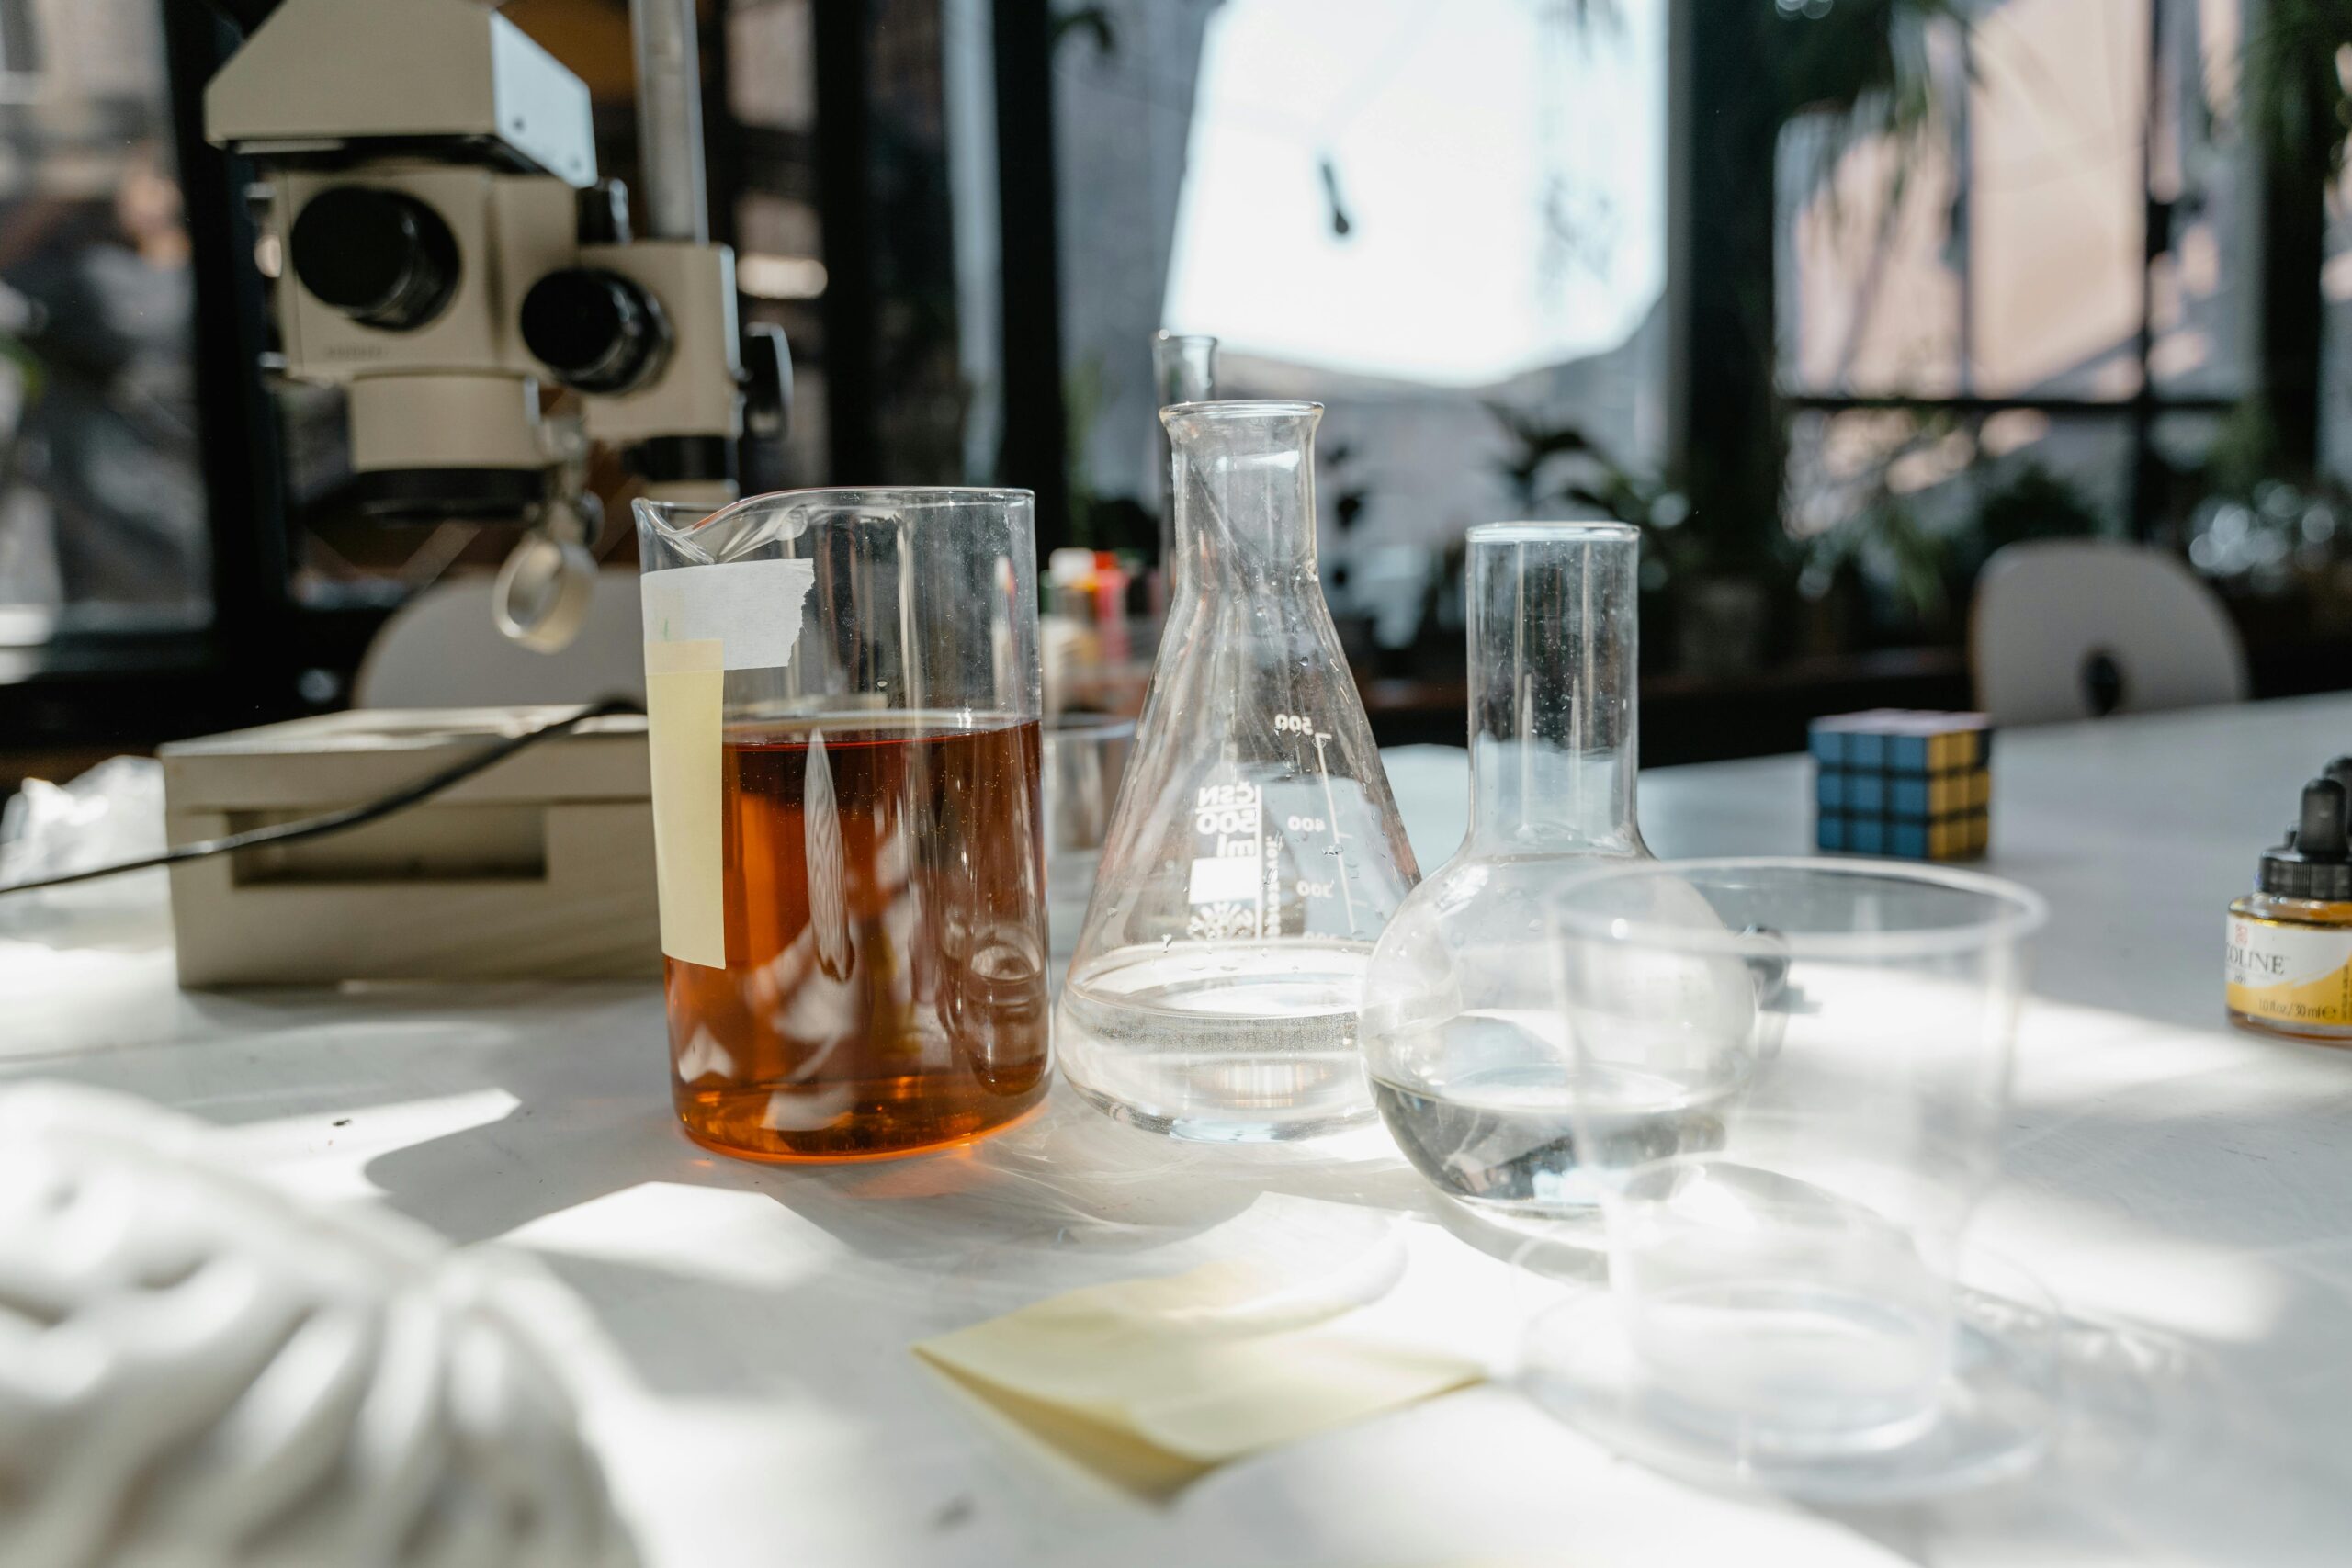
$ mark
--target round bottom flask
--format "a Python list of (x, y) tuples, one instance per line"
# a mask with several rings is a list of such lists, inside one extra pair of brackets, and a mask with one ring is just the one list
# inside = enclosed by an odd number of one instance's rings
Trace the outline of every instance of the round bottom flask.
[(1635, 819), (1637, 532), (1621, 524), (1497, 524), (1470, 530), (1465, 568), (1470, 689), (1471, 819), (1462, 848), (1407, 897), (1379, 940), (1367, 973), (1362, 1009), (1365, 1060), (1378, 1109), (1406, 1157), (1446, 1195), (1497, 1217), (1555, 1217), (1589, 1210), (1599, 1195), (1587, 1166), (1604, 1169), (1704, 1146), (1704, 1125), (1641, 1114), (1639, 1085), (1626, 1085), (1625, 1148), (1580, 1151), (1570, 1126), (1571, 1090), (1583, 1098), (1589, 1134), (1591, 1085), (1574, 1084), (1544, 901), (1563, 877), (1589, 858), (1646, 856)]

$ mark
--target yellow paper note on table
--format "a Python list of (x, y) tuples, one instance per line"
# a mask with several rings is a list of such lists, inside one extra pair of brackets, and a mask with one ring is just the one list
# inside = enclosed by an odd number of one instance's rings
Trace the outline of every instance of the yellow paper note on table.
[(1214, 1263), (1182, 1274), (1079, 1290), (917, 1345), (917, 1354), (957, 1374), (1008, 1413), (1068, 1448), (1072, 1432), (1046, 1428), (1073, 1421), (1118, 1444), (1138, 1444), (1173, 1462), (1164, 1476), (1135, 1476), (1134, 1455), (1114, 1450), (1086, 1456), (1146, 1484), (1180, 1479), (1203, 1468), (1407, 1404), (1481, 1379), (1485, 1368), (1457, 1352), (1385, 1334), (1344, 1292), (1311, 1302), (1258, 1263)]

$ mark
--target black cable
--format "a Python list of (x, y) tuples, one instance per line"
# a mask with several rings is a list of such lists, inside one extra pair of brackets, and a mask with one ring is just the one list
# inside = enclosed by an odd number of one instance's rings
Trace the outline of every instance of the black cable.
[(542, 739), (567, 733), (591, 719), (643, 711), (633, 698), (609, 697), (590, 705), (571, 715), (500, 741), (461, 761), (370, 802), (302, 819), (178, 846), (152, 856), (0, 886), (0, 896), (73, 884), (129, 872), (175, 864), (231, 852), (314, 839), (354, 829), (400, 812), (481, 773)]

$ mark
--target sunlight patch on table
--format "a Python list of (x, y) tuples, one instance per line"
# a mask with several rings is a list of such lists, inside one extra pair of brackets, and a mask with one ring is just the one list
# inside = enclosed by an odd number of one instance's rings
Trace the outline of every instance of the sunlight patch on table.
[(723, 1190), (665, 1182), (646, 1181), (532, 1220), (503, 1236), (506, 1243), (583, 1258), (639, 1266), (687, 1279), (702, 1279), (765, 1290), (789, 1286), (828, 1270), (850, 1251), (841, 1240), (761, 1192)]
[(2134, 1323), (2215, 1342), (2256, 1345), (2272, 1333), (2285, 1308), (2288, 1282), (2261, 1257), (2219, 1243), (2199, 1242), (2168, 1228), (2161, 1212), (2142, 1215), (2040, 1188), (2014, 1186), (1996, 1194), (1970, 1230), (1971, 1244), (2019, 1262), (2036, 1273), (2065, 1315)]
[(124, 951), (100, 948), (74, 949), (12, 940), (0, 942), (0, 996), (9, 998), (6, 1027), (0, 1029), (0, 1058), (27, 1056), (60, 1051), (141, 1045), (171, 1039), (186, 1026), (171, 949)]

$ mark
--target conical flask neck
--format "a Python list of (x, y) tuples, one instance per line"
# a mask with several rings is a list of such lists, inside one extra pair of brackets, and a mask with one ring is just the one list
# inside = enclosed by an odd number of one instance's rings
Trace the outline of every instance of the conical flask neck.
[(1317, 563), (1313, 473), (1313, 436), (1322, 412), (1318, 404), (1283, 402), (1213, 402), (1173, 406), (1161, 412), (1170, 435), (1174, 484), (1178, 582), (1200, 589), (1206, 575), (1235, 572), (1247, 577), (1313, 577)]
[(1466, 565), (1472, 798), (1469, 847), (1475, 853), (1645, 853), (1635, 818), (1638, 536), (1623, 525), (1503, 525), (1472, 531)]
[(1172, 333), (1163, 331), (1156, 335), (1153, 344), (1154, 374), (1162, 406), (1207, 401), (1215, 399), (1217, 338), (1206, 335)]

